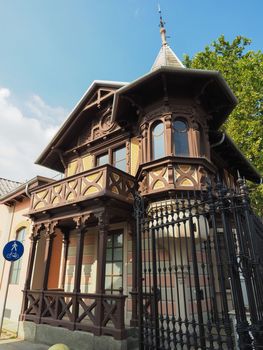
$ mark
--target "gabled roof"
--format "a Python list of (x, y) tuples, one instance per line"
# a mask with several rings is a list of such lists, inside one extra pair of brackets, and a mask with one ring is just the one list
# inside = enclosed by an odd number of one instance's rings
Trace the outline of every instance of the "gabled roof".
[(163, 66), (169, 67), (180, 68), (185, 68), (185, 67), (177, 56), (169, 46), (166, 42), (165, 44), (163, 44), (159, 52), (151, 69), (151, 71), (153, 71)]
[(1, 197), (7, 194), (15, 189), (21, 185), (21, 183), (20, 182), (8, 180), (9, 179), (0, 178), (0, 197)]
[(63, 172), (63, 165), (60, 158), (59, 154), (61, 146), (64, 144), (74, 128), (76, 128), (78, 123), (81, 118), (81, 113), (89, 101), (94, 104), (96, 104), (94, 101), (94, 95), (98, 89), (103, 88), (108, 89), (117, 90), (127, 84), (126, 82), (106, 81), (95, 80), (90, 86), (76, 105), (58, 131), (44, 150), (41, 154), (37, 159), (35, 163), (58, 171)]

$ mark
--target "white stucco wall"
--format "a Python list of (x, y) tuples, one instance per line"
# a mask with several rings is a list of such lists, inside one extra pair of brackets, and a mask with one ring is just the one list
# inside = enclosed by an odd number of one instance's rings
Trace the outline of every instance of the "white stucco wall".
[[(30, 234), (30, 220), (25, 217), (29, 207), (30, 201), (27, 197), (21, 202), (16, 203), (16, 205), (12, 207), (8, 207), (4, 205), (0, 205), (0, 233), (1, 231), (0, 240), (2, 250), (7, 242), (16, 238), (17, 231), (23, 227), (26, 227), (26, 234), (24, 244), (24, 254), (21, 261), (21, 269), (18, 284), (8, 284), (9, 274), (12, 263), (7, 261), (1, 256), (0, 260), (1, 264), (0, 291), (0, 320), (4, 312), (8, 317), (4, 318), (3, 328), (13, 331), (17, 330), (19, 316), (21, 309), (23, 295), (22, 291), (24, 287), (28, 258), (30, 242), (29, 238)], [(4, 303), (6, 298), (6, 304)], [(6, 297), (6, 292), (7, 294), (7, 300)]]

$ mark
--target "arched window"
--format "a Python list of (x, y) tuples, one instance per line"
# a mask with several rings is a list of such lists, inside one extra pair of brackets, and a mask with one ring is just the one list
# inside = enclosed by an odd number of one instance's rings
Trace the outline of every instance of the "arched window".
[(188, 134), (188, 127), (186, 123), (184, 121), (180, 120), (175, 120), (173, 123), (173, 151), (175, 155), (184, 156), (188, 156), (189, 154)]
[[(11, 284), (18, 284), (21, 270), (21, 266), (22, 260), (20, 257), (20, 259), (13, 262), (11, 266), (10, 283)], [(24, 243), (26, 232), (26, 228), (24, 227), (17, 231), (16, 240), (21, 241), (19, 242)]]
[(152, 158), (153, 160), (161, 158), (165, 156), (165, 152), (164, 133), (164, 124), (161, 122), (160, 122), (153, 128), (152, 135)]

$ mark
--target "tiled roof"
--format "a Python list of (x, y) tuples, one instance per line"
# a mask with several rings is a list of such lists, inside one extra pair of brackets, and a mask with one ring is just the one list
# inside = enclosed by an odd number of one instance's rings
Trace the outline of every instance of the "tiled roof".
[(153, 71), (163, 66), (173, 67), (178, 68), (185, 68), (181, 61), (180, 60), (166, 42), (165, 44), (162, 45), (162, 46), (151, 69), (151, 71)]
[(0, 178), (0, 197), (1, 197), (12, 191), (16, 188), (21, 185), (21, 183), (14, 181), (9, 180), (2, 178)]

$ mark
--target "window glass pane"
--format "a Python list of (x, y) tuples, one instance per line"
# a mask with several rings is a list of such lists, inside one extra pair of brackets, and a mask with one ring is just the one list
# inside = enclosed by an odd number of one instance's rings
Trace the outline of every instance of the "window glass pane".
[(105, 289), (111, 290), (112, 286), (111, 285), (112, 277), (110, 276), (106, 276), (105, 279)]
[(106, 263), (106, 269), (105, 274), (107, 275), (111, 275), (112, 273), (112, 263)]
[(122, 275), (122, 262), (114, 262), (113, 265), (113, 275)]
[(123, 244), (123, 235), (121, 234), (115, 234), (114, 237), (114, 246), (117, 247), (121, 247)]
[(177, 120), (173, 122), (174, 138), (174, 143), (173, 141), (174, 147), (174, 153), (177, 155), (181, 155), (188, 156), (189, 154), (188, 135), (188, 130), (187, 125), (184, 121)]
[(18, 270), (14, 269), (14, 265), (12, 265), (11, 269), (12, 269), (10, 281), (10, 284), (16, 284), (17, 278), (17, 271)]
[(122, 287), (122, 277), (113, 277), (113, 289), (118, 289)]
[(18, 232), (17, 236), (17, 240), (21, 242), (23, 242), (25, 238), (25, 230), (26, 232), (25, 228), (23, 228)]
[(164, 127), (163, 123), (159, 123), (154, 127), (152, 135), (153, 140), (153, 160), (161, 158), (165, 156), (164, 137)]
[(176, 120), (173, 124), (174, 128), (177, 132), (187, 132), (187, 126), (185, 122), (184, 124), (184, 122), (180, 120)]
[(112, 248), (110, 248), (106, 250), (106, 261), (112, 261)]
[(114, 157), (116, 162), (126, 158), (126, 147), (124, 147), (114, 150)]
[(112, 236), (108, 236), (107, 241), (107, 248), (108, 248), (112, 247), (113, 239), (113, 237)]
[(122, 147), (115, 150), (113, 150), (113, 166), (114, 166), (119, 169), (123, 171), (126, 171), (126, 147)]
[(104, 165), (109, 163), (108, 154), (109, 153), (107, 153), (97, 156), (96, 161), (96, 166)]
[(114, 251), (114, 258), (113, 256), (114, 261), (118, 260), (122, 260), (122, 248), (115, 248)]

